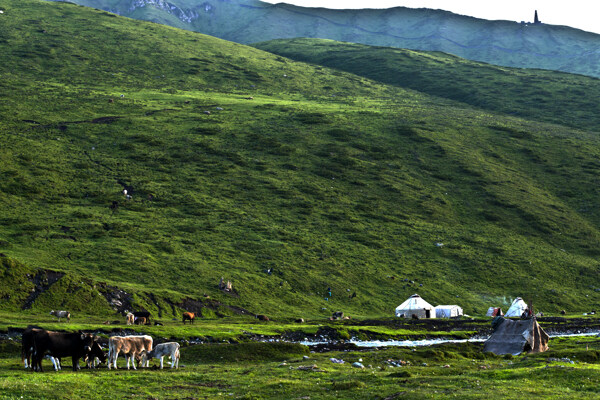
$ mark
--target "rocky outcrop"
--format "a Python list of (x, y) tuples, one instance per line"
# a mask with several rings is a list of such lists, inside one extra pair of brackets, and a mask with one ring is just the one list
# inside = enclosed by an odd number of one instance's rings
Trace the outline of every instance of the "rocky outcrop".
[[(130, 13), (137, 9), (150, 6), (166, 12), (175, 16), (181, 21), (189, 24), (199, 16), (197, 11), (189, 9), (183, 9), (167, 1), (161, 0), (131, 0), (128, 9)], [(209, 12), (213, 7), (208, 3), (204, 3), (202, 8)]]

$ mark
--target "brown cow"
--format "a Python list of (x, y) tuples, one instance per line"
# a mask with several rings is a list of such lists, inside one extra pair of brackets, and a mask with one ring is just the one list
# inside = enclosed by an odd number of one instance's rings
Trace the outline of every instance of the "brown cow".
[[(152, 351), (153, 341), (152, 337), (145, 335), (140, 336), (113, 336), (109, 338), (108, 369), (111, 369), (111, 362), (116, 370), (117, 368), (117, 358), (119, 353), (121, 352), (125, 355), (127, 362), (127, 369), (129, 369), (129, 362), (131, 360), (134, 371), (136, 368), (135, 363), (135, 359), (142, 354), (143, 350), (148, 352)], [(150, 365), (148, 360), (143, 360), (142, 367)]]
[(134, 321), (135, 325), (145, 325), (147, 321), (145, 317), (136, 317)]
[(191, 323), (192, 324), (193, 324), (196, 316), (196, 314), (191, 312), (184, 312), (182, 316), (182, 321), (185, 325), (185, 322), (189, 320)]
[(133, 325), (135, 320), (135, 317), (133, 313), (129, 312), (126, 316), (126, 324), (129, 325)]

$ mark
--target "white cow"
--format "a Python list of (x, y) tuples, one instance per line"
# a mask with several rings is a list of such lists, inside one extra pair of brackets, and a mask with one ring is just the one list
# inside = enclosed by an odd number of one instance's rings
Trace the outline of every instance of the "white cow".
[(178, 366), (180, 355), (180, 347), (179, 343), (172, 342), (158, 344), (152, 351), (144, 353), (142, 357), (143, 363), (145, 360), (148, 364), (152, 358), (160, 358), (160, 369), (163, 369), (163, 358), (168, 355), (171, 359), (171, 368), (178, 368)]
[(68, 323), (69, 321), (70, 323), (70, 319), (71, 315), (70, 312), (66, 311), (57, 311), (53, 310), (50, 312), (50, 316), (51, 315), (57, 316), (59, 323), (61, 318), (66, 318)]

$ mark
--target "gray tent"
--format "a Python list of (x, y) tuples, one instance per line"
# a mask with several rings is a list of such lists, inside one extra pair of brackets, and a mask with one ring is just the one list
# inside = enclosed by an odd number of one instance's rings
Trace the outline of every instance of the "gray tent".
[(491, 352), (498, 355), (507, 354), (517, 355), (523, 352), (534, 353), (548, 351), (548, 343), (549, 337), (537, 322), (535, 318), (524, 320), (512, 320), (497, 316), (492, 322), (494, 331), (490, 338), (485, 342), (483, 352)]

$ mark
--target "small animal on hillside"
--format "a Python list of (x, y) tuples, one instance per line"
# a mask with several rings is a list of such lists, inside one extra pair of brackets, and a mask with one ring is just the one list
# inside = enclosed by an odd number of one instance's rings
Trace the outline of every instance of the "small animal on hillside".
[(191, 312), (184, 312), (182, 316), (182, 322), (185, 324), (186, 321), (190, 321), (191, 324), (193, 324), (196, 317), (196, 314)]
[(126, 316), (126, 324), (129, 325), (133, 325), (135, 320), (135, 317), (133, 313), (129, 312)]
[(344, 313), (340, 311), (339, 311), (332, 313), (332, 318), (335, 319), (342, 319), (344, 317)]
[(262, 315), (262, 314), (260, 315), (255, 315), (257, 316), (255, 317), (261, 321), (267, 321), (271, 320), (265, 315)]
[(178, 366), (180, 355), (180, 347), (179, 343), (173, 342), (169, 342), (163, 343), (157, 345), (152, 351), (144, 352), (142, 356), (142, 363), (149, 363), (149, 360), (156, 358), (160, 358), (160, 369), (163, 369), (163, 360), (164, 356), (169, 356), (171, 359), (171, 368), (178, 368)]
[(146, 311), (135, 311), (137, 312), (133, 312), (133, 314), (136, 318), (139, 317), (145, 317), (147, 320), (148, 321), (150, 320), (150, 316), (151, 316), (150, 312)]
[(70, 323), (70, 319), (71, 315), (70, 312), (66, 311), (57, 311), (53, 310), (50, 312), (50, 316), (51, 315), (57, 316), (59, 323), (61, 318), (66, 318), (68, 323), (69, 321)]
[(136, 319), (135, 317), (134, 324), (137, 325), (145, 325), (147, 321), (145, 317), (137, 317)]
[(566, 315), (566, 311), (565, 310), (561, 310), (560, 313), (562, 315)]

